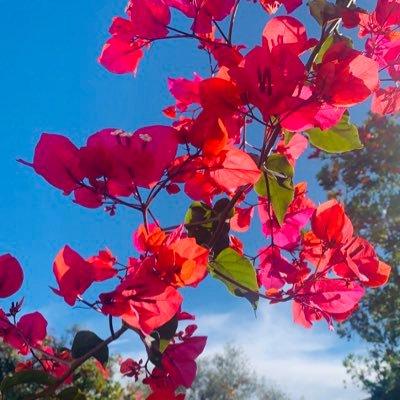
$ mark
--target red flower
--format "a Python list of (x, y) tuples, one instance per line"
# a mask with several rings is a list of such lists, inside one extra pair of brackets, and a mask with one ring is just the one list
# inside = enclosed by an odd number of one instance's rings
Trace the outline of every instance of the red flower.
[(0, 298), (4, 298), (8, 297), (12, 295), (18, 291), (22, 285), (23, 280), (24, 276), (22, 268), (17, 259), (9, 254), (5, 254), (0, 256)]
[(75, 304), (77, 296), (82, 295), (95, 280), (95, 274), (94, 269), (91, 263), (85, 260), (76, 252), (68, 246), (64, 246), (60, 251), (55, 259), (53, 269), (59, 288), (59, 289), (51, 288), (55, 293), (63, 297), (67, 304), (72, 306)]
[(314, 213), (311, 220), (312, 229), (315, 235), (324, 242), (326, 246), (334, 248), (334, 247), (345, 242), (353, 236), (353, 227), (351, 222), (347, 215), (345, 214), (343, 205), (334, 200), (329, 201), (324, 203), (317, 208)]
[(154, 272), (154, 260), (151, 258), (147, 258), (140, 263), (130, 269), (128, 274), (121, 282), (113, 292), (100, 294), (100, 299), (103, 313), (107, 315), (120, 316), (128, 325), (141, 330), (144, 334), (148, 334), (170, 320), (178, 311), (182, 301), (182, 297), (175, 288), (162, 281)]
[(318, 94), (329, 104), (340, 107), (349, 107), (361, 103), (379, 88), (379, 78), (378, 74), (379, 66), (377, 62), (369, 58), (362, 55), (359, 51), (349, 48), (345, 42), (338, 42), (329, 48), (327, 52), (325, 53), (321, 63), (316, 66), (316, 85)]
[(269, 14), (272, 14), (276, 13), (282, 3), (285, 7), (287, 13), (290, 13), (300, 6), (302, 4), (302, 0), (260, 0), (260, 2), (262, 6)]
[(208, 259), (209, 251), (205, 248), (196, 244), (195, 238), (184, 238), (174, 242), (168, 246), (161, 248), (157, 256), (157, 262), (155, 266), (156, 270), (165, 281), (177, 287), (191, 286), (196, 287), (200, 281), (204, 279), (207, 273)]
[[(0, 321), (0, 333), (4, 341), (14, 348), (18, 350), (20, 354), (25, 355), (29, 354), (29, 346), (35, 346), (45, 339), (47, 330), (47, 322), (40, 312), (32, 312), (34, 313), (26, 314), (21, 317), (15, 327), (10, 323)], [(6, 321), (4, 313), (0, 312), (0, 318), (4, 321)]]
[(270, 49), (268, 41), (264, 40), (262, 47), (258, 46), (252, 49), (244, 58), (238, 67), (234, 67), (229, 70), (229, 74), (232, 79), (237, 85), (242, 98), (247, 102), (258, 107), (266, 120), (272, 115), (281, 113), (287, 110), (287, 106), (286, 102), (293, 94), (297, 86), (302, 85), (305, 79), (305, 67), (299, 58), (291, 49), (284, 45), (276, 45)]
[(170, 23), (171, 17), (169, 8), (163, 0), (129, 0), (129, 2), (126, 11), (132, 22), (132, 30), (134, 34), (132, 37), (137, 37), (147, 39), (156, 39), (165, 37), (168, 33), (167, 25)]

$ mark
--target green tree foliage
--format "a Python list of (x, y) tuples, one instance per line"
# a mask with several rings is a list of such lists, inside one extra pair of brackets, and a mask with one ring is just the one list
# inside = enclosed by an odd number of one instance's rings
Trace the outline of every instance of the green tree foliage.
[(239, 348), (231, 346), (226, 346), (223, 353), (217, 354), (212, 357), (204, 358), (199, 361), (197, 377), (192, 387), (187, 394), (187, 400), (289, 400), (289, 397), (279, 389), (268, 383), (249, 368), (249, 364)]
[[(186, 400), (289, 400), (288, 396), (249, 368), (248, 362), (239, 348), (231, 346), (227, 346), (222, 353), (209, 357), (205, 357), (199, 361), (198, 372), (196, 379), (192, 387), (187, 393)], [(86, 400), (133, 400), (145, 398), (149, 393), (147, 387), (132, 379), (122, 382), (115, 373), (119, 368), (118, 357), (110, 357), (107, 369), (109, 375), (104, 375), (99, 369), (94, 360), (90, 360), (81, 366), (74, 375), (72, 384), (86, 394)], [(19, 362), (23, 361), (19, 354), (0, 341), (0, 377), (3, 378), (12, 374)], [(30, 386), (18, 386), (18, 391), (7, 396), (7, 400), (21, 400), (33, 393)]]
[(344, 362), (353, 379), (372, 395), (371, 399), (400, 399), (400, 216), (400, 204), (399, 200), (400, 184), (400, 126), (395, 120), (371, 114), (359, 130), (364, 149), (355, 152), (332, 155), (324, 155), (325, 164), (318, 174), (319, 181), (330, 197), (335, 197), (342, 200), (357, 232), (376, 246), (383, 260), (393, 267), (390, 282), (380, 289), (369, 291), (360, 304), (359, 310), (350, 317), (339, 329), (339, 334), (344, 337), (360, 336), (368, 345), (369, 349), (367, 356), (349, 355)]
[[(124, 382), (117, 378), (116, 374), (119, 370), (119, 356), (115, 356), (110, 358), (106, 369), (100, 370), (98, 365), (95, 359), (90, 359), (85, 363), (74, 373), (71, 385), (77, 388), (84, 393), (86, 400), (132, 400), (141, 399), (140, 394), (143, 393), (142, 399), (150, 393), (147, 387), (139, 382), (130, 381)], [(8, 345), (0, 341), (0, 382), (6, 377), (12, 375), (18, 364), (26, 360), (26, 357), (22, 357)], [(18, 385), (18, 387), (8, 394), (5, 400), (22, 400), (27, 398), (35, 392), (35, 388), (30, 385)], [(61, 348), (67, 343), (69, 343), (78, 329), (74, 327), (55, 345)], [(52, 342), (55, 339), (49, 338)]]

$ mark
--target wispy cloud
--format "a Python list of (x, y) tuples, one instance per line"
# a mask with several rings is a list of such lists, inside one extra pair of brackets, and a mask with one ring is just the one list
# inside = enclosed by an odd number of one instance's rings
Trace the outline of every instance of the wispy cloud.
[(342, 382), (348, 378), (342, 363), (343, 358), (348, 351), (347, 344), (330, 331), (316, 328), (309, 330), (294, 325), (290, 318), (287, 307), (271, 306), (263, 309), (258, 315), (257, 319), (233, 313), (213, 314), (199, 314), (198, 322), (200, 333), (210, 336), (208, 342), (204, 356), (211, 355), (222, 350), (227, 343), (239, 345), (243, 350), (251, 365), (259, 374), (275, 382), (295, 399), (303, 397), (307, 400), (350, 400), (365, 399), (365, 393), (350, 385), (346, 390)]

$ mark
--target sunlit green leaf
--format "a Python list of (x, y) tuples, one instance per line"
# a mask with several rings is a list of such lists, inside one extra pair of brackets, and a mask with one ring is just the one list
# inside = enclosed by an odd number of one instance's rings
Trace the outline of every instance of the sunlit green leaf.
[(345, 113), (337, 125), (327, 130), (322, 130), (318, 128), (314, 128), (306, 131), (309, 140), (312, 145), (328, 153), (341, 153), (363, 148), (363, 146), (360, 140), (357, 127), (353, 124), (351, 124), (349, 115)]
[(293, 199), (294, 195), (294, 188), (293, 183), (294, 169), (288, 161), (286, 157), (280, 154), (272, 154), (268, 158), (264, 168), (264, 173), (255, 185), (255, 190), (258, 195), (269, 198), (279, 224), (282, 224), (289, 205)]
[(234, 250), (230, 248), (227, 248), (222, 251), (210, 265), (210, 274), (217, 279), (221, 280), (226, 286), (230, 293), (239, 297), (245, 297), (252, 305), (255, 310), (257, 307), (258, 301), (258, 297), (257, 293), (259, 288), (258, 286), (255, 269), (251, 262), (246, 258), (242, 256)]

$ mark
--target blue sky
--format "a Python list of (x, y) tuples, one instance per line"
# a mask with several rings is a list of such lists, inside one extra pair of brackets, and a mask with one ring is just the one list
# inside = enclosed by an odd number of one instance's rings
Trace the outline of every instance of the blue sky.
[[(96, 62), (107, 35), (112, 16), (123, 15), (125, 1), (96, 0), (52, 2), (44, 0), (25, 2), (7, 2), (0, 0), (2, 6), (0, 33), (2, 38), (1, 51), (0, 144), (1, 207), (0, 254), (10, 252), (19, 259), (25, 271), (25, 283), (15, 299), (25, 296), (25, 311), (40, 309), (49, 318), (51, 333), (61, 334), (63, 329), (77, 322), (88, 325), (105, 335), (101, 322), (92, 312), (68, 308), (48, 287), (56, 284), (52, 274), (52, 260), (63, 245), (68, 244), (86, 257), (107, 246), (122, 260), (133, 254), (131, 235), (140, 222), (139, 216), (121, 208), (113, 219), (100, 210), (90, 210), (77, 206), (28, 168), (16, 162), (17, 158), (32, 160), (34, 148), (42, 132), (65, 133), (76, 145), (83, 145), (89, 135), (103, 128), (114, 127), (131, 131), (146, 125), (170, 123), (160, 111), (174, 102), (166, 87), (167, 77), (191, 77), (194, 71), (207, 77), (208, 58), (196, 49), (195, 41), (163, 42), (154, 46), (141, 62), (136, 79), (131, 75), (119, 76), (109, 73)], [(211, 326), (210, 347), (213, 351), (224, 344), (223, 320), (229, 329), (226, 340), (242, 343), (247, 350), (248, 342), (233, 328), (237, 322), (244, 323), (274, 348), (273, 352), (263, 345), (259, 351), (253, 349), (252, 361), (267, 375), (273, 371), (282, 371), (285, 352), (277, 353), (271, 338), (286, 338), (287, 343), (280, 341), (279, 347), (289, 349), (295, 340), (300, 340), (298, 351), (287, 355), (287, 365), (297, 362), (298, 370), (306, 371), (306, 366), (321, 363), (319, 373), (333, 374), (335, 390), (340, 390), (344, 373), (340, 366), (341, 356), (356, 345), (340, 340), (324, 326), (307, 331), (292, 324), (290, 311), (287, 307), (262, 305), (261, 317), (255, 320), (250, 307), (226, 293), (221, 284), (208, 279), (199, 289), (185, 291), (185, 310), (198, 313), (207, 326)], [(251, 45), (260, 41), (262, 29), (268, 18), (257, 5), (245, 4), (238, 17), (241, 24), (237, 37)], [(157, 211), (164, 226), (177, 223), (190, 203), (188, 199), (175, 197), (159, 203)], [(310, 180), (312, 197), (316, 202), (324, 200), (325, 196), (315, 183), (314, 175), (319, 169), (318, 163), (306, 160), (299, 162), (295, 181)], [(305, 386), (306, 399), (318, 398), (325, 392)], [(279, 385), (287, 386), (285, 374), (275, 374)], [(344, 392), (337, 399), (354, 398), (355, 392)], [(308, 18), (311, 33), (316, 32), (316, 24)], [(361, 109), (353, 120), (361, 120), (365, 110)], [(250, 247), (256, 249), (257, 241), (252, 238)], [(282, 368), (272, 365), (273, 356)], [(0, 306), (7, 307), (8, 300), (2, 300)], [(126, 352), (126, 347), (120, 346), (117, 351)], [(334, 370), (322, 367), (332, 363)], [(261, 364), (263, 356), (270, 361)], [(308, 349), (304, 355), (301, 348)], [(290, 329), (293, 333), (284, 335)]]

